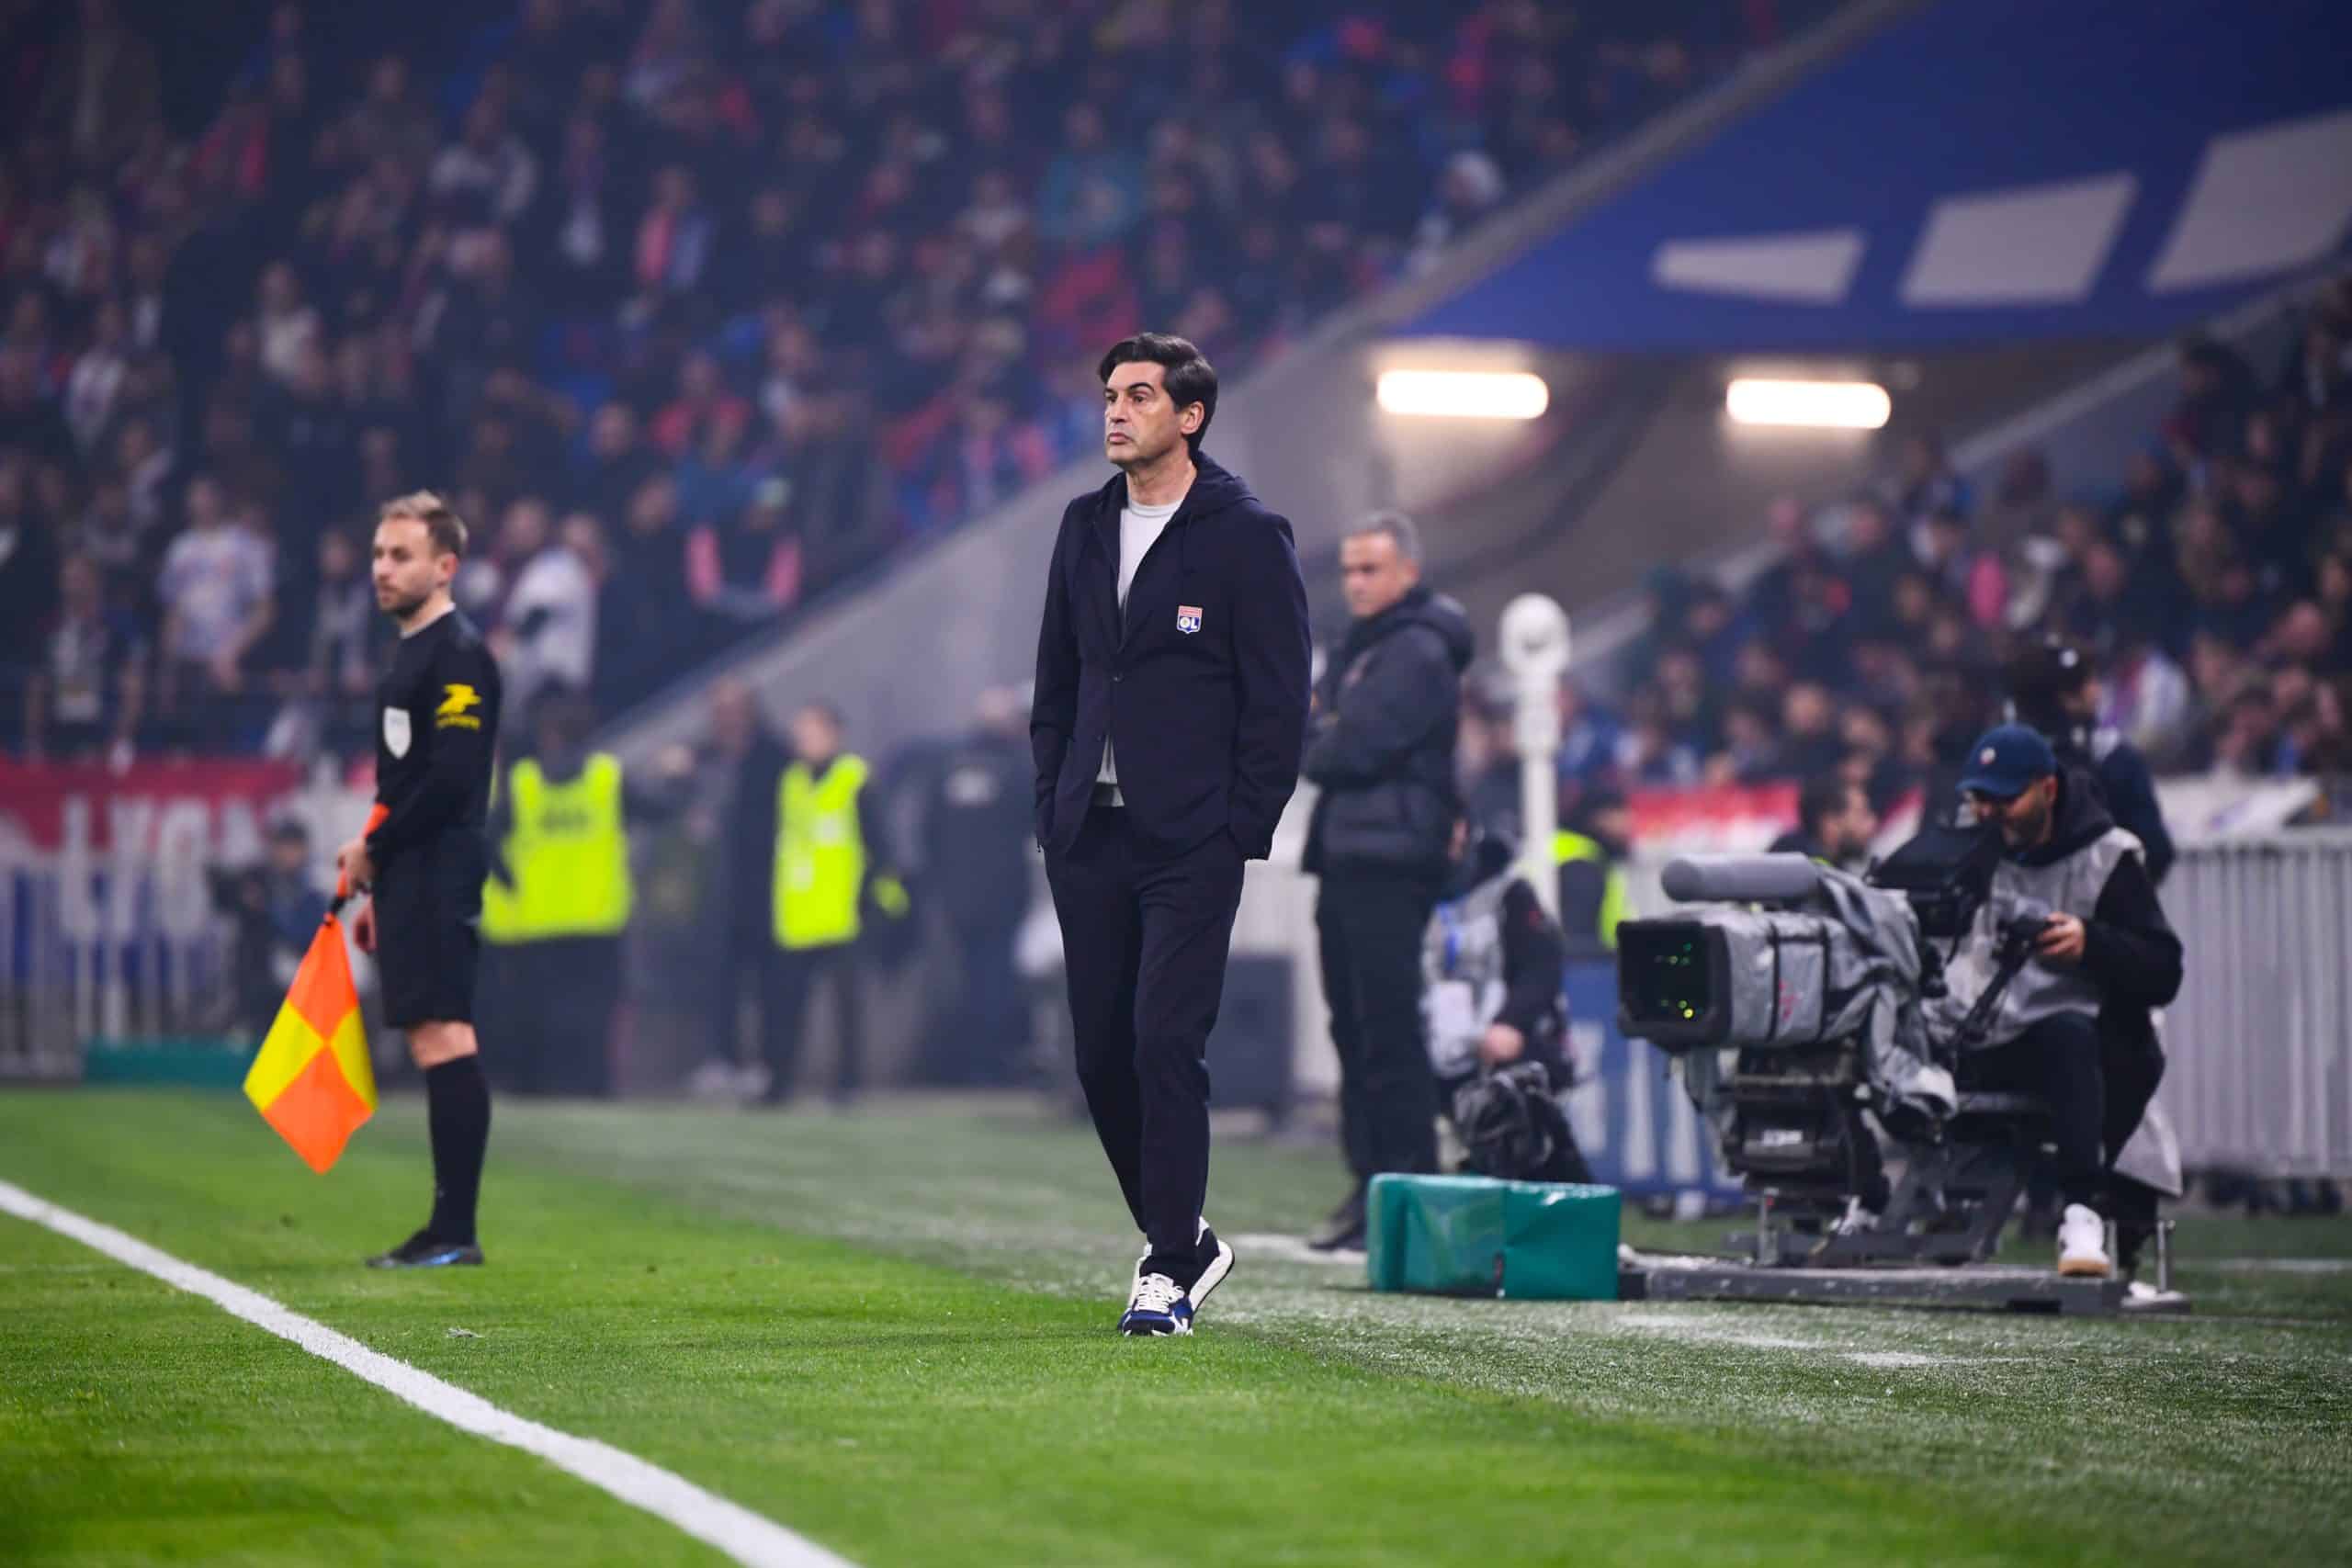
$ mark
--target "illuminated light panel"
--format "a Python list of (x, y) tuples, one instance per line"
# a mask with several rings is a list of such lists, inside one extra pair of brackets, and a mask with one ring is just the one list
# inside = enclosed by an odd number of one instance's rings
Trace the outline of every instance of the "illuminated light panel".
[(1739, 378), (1729, 383), (1725, 406), (1733, 421), (1746, 424), (1823, 428), (1873, 430), (1885, 426), (1892, 409), (1887, 390), (1875, 383)]
[(1375, 390), (1379, 406), (1388, 413), (1406, 416), (1524, 420), (1539, 418), (1548, 407), (1548, 386), (1532, 373), (1393, 369), (1380, 373)]

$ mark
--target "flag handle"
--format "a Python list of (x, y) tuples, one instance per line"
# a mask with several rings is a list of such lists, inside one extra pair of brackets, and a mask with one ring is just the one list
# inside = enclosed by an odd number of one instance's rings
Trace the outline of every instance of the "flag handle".
[[(324, 923), (332, 923), (355, 896), (355, 890), (349, 886), (347, 877), (339, 870), (334, 897), (330, 903)], [(372, 805), (361, 836), (370, 833), (384, 821), (389, 814), (388, 809), (380, 801)]]

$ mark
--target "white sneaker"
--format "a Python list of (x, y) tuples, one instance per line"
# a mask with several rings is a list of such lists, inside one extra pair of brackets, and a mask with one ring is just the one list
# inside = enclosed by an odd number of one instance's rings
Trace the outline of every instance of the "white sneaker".
[(1235, 1256), (1233, 1248), (1221, 1238), (1216, 1238), (1204, 1219), (1200, 1234), (1204, 1239), (1216, 1239), (1216, 1251), (1188, 1292), (1188, 1332), (1190, 1318), (1205, 1302), (1211, 1292), (1227, 1278), (1234, 1267)]
[(2105, 1224), (2099, 1213), (2086, 1206), (2078, 1203), (2066, 1205), (2058, 1231), (2058, 1274), (2068, 1277), (2108, 1278), (2112, 1272), (2112, 1265), (2107, 1250)]
[[(1132, 1303), (1144, 1278), (1143, 1269), (1150, 1256), (1150, 1247), (1147, 1237), (1143, 1250), (1139, 1253), (1131, 1278), (1129, 1300)], [(1196, 1239), (1205, 1237), (1209, 1230), (1205, 1217), (1201, 1217)], [(1226, 1267), (1229, 1270), (1229, 1258)]]
[(1192, 1330), (1191, 1304), (1182, 1288), (1169, 1276), (1157, 1272), (1141, 1276), (1119, 1323), (1120, 1333), (1132, 1337), (1189, 1334)]
[(1830, 1225), (1830, 1234), (1837, 1236), (1849, 1236), (1871, 1233), (1879, 1229), (1883, 1217), (1879, 1212), (1866, 1206), (1860, 1197), (1849, 1196), (1849, 1202), (1843, 1215)]
[(1150, 1253), (1138, 1259), (1127, 1305), (1119, 1325), (1121, 1334), (1131, 1336), (1190, 1335), (1197, 1308), (1230, 1274), (1236, 1258), (1231, 1247), (1214, 1235), (1204, 1218), (1196, 1234), (1199, 1240), (1216, 1239), (1216, 1251), (1189, 1290), (1177, 1286), (1170, 1275), (1142, 1272)]

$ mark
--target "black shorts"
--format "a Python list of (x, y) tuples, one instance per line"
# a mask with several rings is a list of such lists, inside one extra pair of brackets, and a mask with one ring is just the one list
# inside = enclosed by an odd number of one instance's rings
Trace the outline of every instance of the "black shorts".
[(480, 953), (480, 916), (486, 855), (476, 835), (431, 841), (404, 852), (378, 872), (373, 897), (377, 928), (377, 960), (387, 1023), (401, 1030), (430, 1021), (472, 1021)]

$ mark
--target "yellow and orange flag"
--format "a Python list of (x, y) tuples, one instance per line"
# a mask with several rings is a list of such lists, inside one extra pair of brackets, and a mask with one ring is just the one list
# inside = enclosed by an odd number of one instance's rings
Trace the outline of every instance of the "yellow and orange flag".
[(378, 1100), (357, 996), (337, 914), (348, 889), (339, 885), (335, 900), (301, 962), (286, 999), (243, 1082), (244, 1092), (262, 1115), (314, 1170), (324, 1174), (336, 1161), (352, 1134), (373, 1114)]

